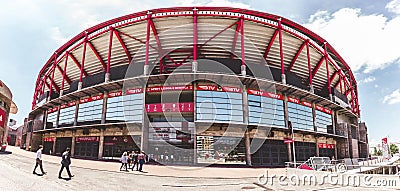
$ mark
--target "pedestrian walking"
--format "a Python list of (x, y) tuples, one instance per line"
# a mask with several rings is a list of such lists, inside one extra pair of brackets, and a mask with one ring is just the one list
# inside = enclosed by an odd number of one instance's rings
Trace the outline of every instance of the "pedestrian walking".
[(43, 146), (41, 145), (39, 145), (39, 148), (36, 153), (36, 162), (35, 167), (33, 171), (33, 174), (38, 174), (36, 173), (36, 169), (39, 165), (40, 167), (40, 169), (43, 175), (47, 173), (45, 171), (44, 173), (42, 162), (42, 154)]
[(140, 151), (142, 152), (139, 154), (138, 153), (139, 167), (139, 171), (142, 172), (143, 166), (143, 165), (146, 161), (145, 162), (146, 158), (144, 151)]
[(128, 171), (127, 162), (128, 159), (127, 152), (124, 152), (122, 156), (121, 155), (121, 160), (120, 158), (122, 165), (121, 163), (120, 172), (124, 166), (125, 167), (125, 171)]
[(132, 168), (132, 172), (133, 171), (136, 165), (136, 170), (137, 172), (139, 167), (138, 154), (134, 151), (132, 151), (133, 160), (132, 158), (133, 162), (133, 164), (131, 170)]
[(133, 157), (131, 152), (130, 154), (129, 152), (127, 160), (128, 169), (130, 169), (131, 168), (132, 158)]
[(61, 175), (64, 168), (67, 170), (68, 175), (70, 179), (75, 176), (73, 175), (71, 175), (69, 167), (71, 163), (70, 154), (70, 148), (67, 147), (65, 152), (62, 154), (62, 158), (61, 163), (62, 164), (61, 168), (59, 172), (58, 178), (60, 179), (62, 178)]

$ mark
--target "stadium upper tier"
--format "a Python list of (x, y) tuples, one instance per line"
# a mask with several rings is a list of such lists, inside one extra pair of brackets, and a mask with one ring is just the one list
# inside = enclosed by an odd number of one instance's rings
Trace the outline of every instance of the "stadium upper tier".
[[(177, 67), (188, 65), (197, 60), (200, 68), (202, 58), (218, 61), (226, 65), (239, 65), (239, 71), (233, 71), (240, 75), (240, 65), (263, 65), (270, 69), (274, 80), (308, 90), (313, 89), (316, 94), (326, 98), (331, 94), (337, 95), (350, 106), (353, 113), (359, 115), (357, 84), (351, 70), (344, 60), (328, 42), (317, 34), (294, 22), (276, 15), (251, 10), (221, 7), (179, 7), (156, 9), (130, 14), (104, 22), (81, 32), (55, 51), (44, 65), (38, 76), (32, 106), (33, 110), (39, 101), (43, 99), (44, 95), (53, 94), (57, 95), (70, 93), (79, 89), (77, 84), (83, 84), (83, 88), (90, 86), (84, 83), (85, 79), (91, 76), (98, 76), (103, 83), (123, 78), (128, 64), (156, 66), (148, 74), (153, 75), (171, 74)], [(187, 67), (187, 72), (191, 72), (191, 67)], [(245, 74), (251, 76), (252, 71)]]

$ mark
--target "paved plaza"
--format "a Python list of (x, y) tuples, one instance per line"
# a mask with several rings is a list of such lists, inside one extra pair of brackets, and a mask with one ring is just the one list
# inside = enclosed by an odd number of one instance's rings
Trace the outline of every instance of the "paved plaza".
[[(313, 186), (283, 186), (278, 184), (274, 178), (274, 184), (259, 184), (258, 180), (258, 176), (264, 173), (266, 169), (260, 168), (225, 168), (209, 167), (205, 168), (185, 167), (171, 167), (152, 165), (145, 165), (143, 173), (135, 171), (124, 172), (119, 170), (120, 164), (113, 162), (106, 162), (76, 159), (72, 159), (71, 172), (75, 175), (71, 180), (63, 179), (58, 179), (57, 175), (60, 168), (60, 157), (45, 155), (43, 157), (43, 166), (47, 174), (42, 176), (32, 174), (35, 162), (35, 153), (22, 150), (15, 147), (7, 147), (13, 154), (0, 154), (0, 168), (3, 173), (0, 179), (0, 190), (12, 191), (37, 190), (103, 190), (207, 190), (313, 190), (376, 190), (376, 188), (360, 187), (348, 187), (327, 185)], [(267, 169), (269, 174), (285, 174), (287, 169), (281, 168)], [(62, 176), (67, 177), (66, 171)], [(38, 174), (41, 171), (37, 169)], [(386, 190), (382, 188), (378, 190)]]

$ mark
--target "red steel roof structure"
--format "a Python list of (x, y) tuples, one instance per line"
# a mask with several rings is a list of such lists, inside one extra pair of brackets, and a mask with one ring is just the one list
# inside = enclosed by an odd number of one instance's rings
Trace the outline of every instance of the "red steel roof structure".
[[(241, 60), (244, 65), (244, 54), (247, 62), (252, 60), (252, 51), (261, 52), (269, 66), (280, 70), (282, 74), (290, 71), (304, 79), (316, 89), (328, 89), (331, 94), (333, 88), (347, 97), (353, 113), (359, 115), (359, 109), (357, 83), (349, 66), (333, 47), (323, 38), (302, 26), (292, 21), (276, 15), (245, 9), (222, 7), (177, 7), (175, 8), (162, 8), (130, 14), (107, 21), (87, 29), (81, 32), (55, 51), (55, 52), (44, 65), (39, 74), (36, 83), (32, 106), (34, 108), (39, 97), (46, 91), (55, 92), (66, 89), (75, 81), (82, 81), (82, 78), (101, 72), (109, 73), (111, 68), (122, 65), (130, 64), (133, 58), (147, 65), (149, 60), (167, 52), (161, 60), (158, 67), (161, 74), (167, 74), (176, 66), (186, 63), (189, 59), (196, 61), (199, 57), (206, 58), (228, 58), (233, 55), (226, 50), (238, 51), (242, 53)], [(186, 30), (177, 34), (164, 34), (164, 32), (183, 25), (188, 26), (190, 30)], [(224, 27), (221, 31), (207, 27), (209, 23)], [(258, 50), (251, 50), (245, 43), (244, 38), (253, 44)], [(223, 48), (217, 49), (207, 45), (211, 40)], [(179, 44), (183, 41), (192, 42), (191, 46)], [(138, 51), (145, 47), (147, 51)], [(157, 49), (151, 53), (149, 49)], [(154, 38), (153, 44), (149, 41)]]

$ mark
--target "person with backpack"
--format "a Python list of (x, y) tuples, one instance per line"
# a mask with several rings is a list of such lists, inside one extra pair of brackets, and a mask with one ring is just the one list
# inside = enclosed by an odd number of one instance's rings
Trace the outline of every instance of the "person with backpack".
[(67, 147), (65, 152), (62, 154), (62, 158), (61, 163), (62, 164), (61, 168), (59, 172), (58, 178), (61, 179), (62, 179), (61, 175), (63, 170), (64, 170), (64, 168), (66, 169), (70, 180), (73, 176), (74, 178), (74, 175), (71, 175), (69, 167), (71, 163), (70, 154), (70, 148)]

